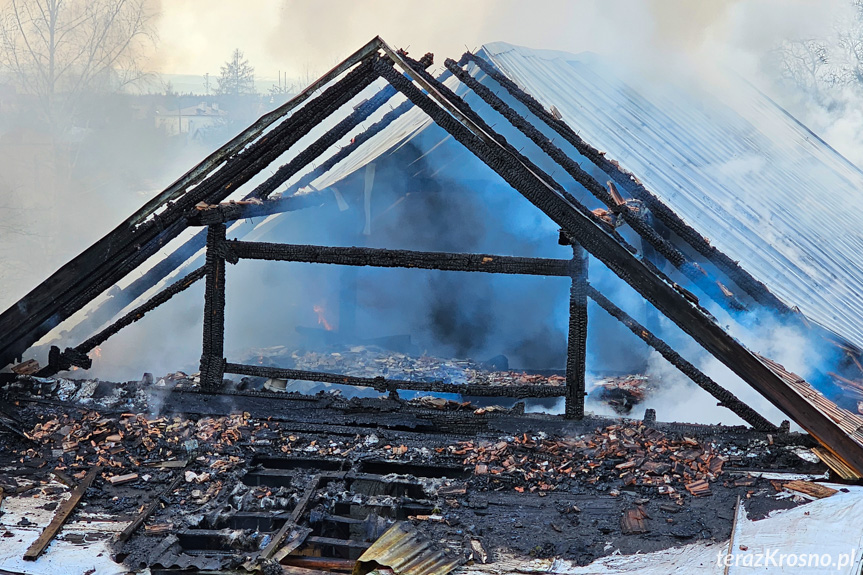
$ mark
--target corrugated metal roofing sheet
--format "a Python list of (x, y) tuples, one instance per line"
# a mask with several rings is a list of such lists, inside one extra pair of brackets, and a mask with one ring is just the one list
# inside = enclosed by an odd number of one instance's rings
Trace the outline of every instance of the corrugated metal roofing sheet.
[(760, 92), (740, 81), (726, 104), (706, 93), (693, 97), (682, 90), (657, 92), (649, 83), (626, 84), (594, 55), (534, 50), (501, 43), (485, 45), (482, 54), (544, 105), (557, 107), (566, 122), (586, 140), (633, 173), (674, 211), (791, 306), (797, 305), (805, 315), (863, 347), (863, 237), (858, 231), (863, 220), (863, 173)]
[(456, 558), (449, 557), (440, 550), (432, 545), (430, 541), (406, 522), (398, 522), (385, 532), (358, 560), (354, 569), (353, 575), (364, 575), (379, 567), (390, 567), (396, 575), (446, 575), (459, 563)]

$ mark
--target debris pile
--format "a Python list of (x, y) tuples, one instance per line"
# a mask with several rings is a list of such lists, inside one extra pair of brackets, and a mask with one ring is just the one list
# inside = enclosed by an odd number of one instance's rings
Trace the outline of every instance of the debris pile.
[(710, 484), (721, 474), (725, 458), (709, 446), (690, 438), (673, 439), (658, 430), (634, 422), (608, 426), (577, 438), (554, 438), (524, 434), (494, 442), (465, 441), (436, 451), (464, 457), (465, 465), (473, 465), (476, 476), (490, 476), (489, 487), (494, 488), (509, 484), (518, 492), (553, 491), (570, 480), (589, 484), (606, 483), (612, 496), (620, 493), (619, 489), (639, 490), (646, 495), (653, 492), (667, 496), (679, 504), (683, 504), (684, 490), (696, 497), (710, 495)]
[(506, 363), (501, 361), (482, 363), (467, 359), (446, 359), (425, 355), (415, 356), (391, 351), (375, 346), (358, 345), (341, 348), (337, 351), (325, 352), (291, 350), (283, 346), (262, 349), (251, 355), (251, 363), (268, 366), (341, 374), (357, 377), (376, 377), (423, 382), (440, 381), (459, 384), (502, 385), (542, 385), (561, 386), (565, 384), (565, 376), (556, 374), (530, 374), (523, 371), (500, 369)]
[(628, 376), (610, 377), (603, 378), (594, 382), (594, 387), (590, 394), (590, 399), (605, 403), (612, 407), (616, 413), (623, 415), (629, 414), (634, 405), (641, 403), (652, 393), (658, 389), (658, 384), (645, 375), (626, 375)]

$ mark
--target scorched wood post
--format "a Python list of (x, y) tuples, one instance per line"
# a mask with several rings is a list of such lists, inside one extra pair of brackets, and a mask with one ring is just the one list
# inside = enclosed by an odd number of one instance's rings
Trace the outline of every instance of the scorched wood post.
[[(584, 414), (586, 355), (586, 343), (588, 318), (587, 309), (588, 271), (588, 262), (586, 253), (581, 246), (571, 242), (573, 252), (569, 307), (569, 323), (567, 349), (566, 374), (565, 417), (569, 419), (582, 419)], [(560, 243), (570, 243), (562, 233)]]
[(200, 383), (203, 390), (212, 391), (217, 390), (222, 386), (224, 371), (224, 322), (225, 300), (225, 256), (226, 226), (222, 224), (215, 224), (208, 227), (207, 239), (205, 301), (204, 306), (202, 355), (200, 362)]

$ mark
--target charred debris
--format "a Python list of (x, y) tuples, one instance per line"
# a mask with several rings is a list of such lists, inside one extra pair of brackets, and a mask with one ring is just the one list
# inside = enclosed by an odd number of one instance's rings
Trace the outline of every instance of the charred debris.
[[(0, 355), (2, 390), (0, 485), (0, 540), (22, 547), (21, 560), (35, 561), (78, 545), (94, 546), (129, 570), (315, 574), (323, 572), (439, 574), (494, 562), (501, 552), (535, 558), (564, 557), (582, 565), (618, 550), (626, 555), (701, 541), (720, 543), (731, 537), (736, 501), (742, 500), (750, 518), (838, 493), (814, 480), (857, 481), (863, 472), (863, 419), (855, 411), (863, 375), (860, 350), (791, 310), (743, 268), (709, 243), (617, 163), (583, 141), (554, 108), (547, 110), (486, 59), (467, 53), (436, 79), (429, 72), (431, 54), (416, 61), (376, 38), (285, 105), (271, 112), (193, 169), (0, 316)], [(226, 268), (242, 260), (401, 268), (564, 278), (570, 285), (565, 369), (558, 372), (511, 372), (503, 357), (483, 364), (415, 355), (405, 339), (359, 342), (350, 312), (351, 283), (346, 281), (339, 331), (306, 330), (338, 353), (319, 353), (270, 348), (237, 364), (225, 358)], [(571, 257), (559, 259), (469, 253), (271, 243), (228, 236), (228, 225), (268, 216), (363, 200), (364, 186), (316, 189), (314, 183), (415, 107), (554, 222)], [(748, 425), (736, 427), (662, 423), (652, 409), (639, 414), (639, 403), (654, 383), (637, 376), (606, 379), (597, 393), (629, 419), (601, 418), (585, 413), (589, 299)], [(75, 377), (92, 366), (91, 352), (114, 335), (201, 280), (205, 285), (200, 370), (194, 374), (177, 373), (119, 384)], [(769, 310), (844, 349), (844, 359), (829, 375), (847, 394), (829, 398), (779, 364), (747, 349), (721, 327), (692, 290), (730, 311)], [(788, 422), (772, 422), (693, 365), (651, 328), (634, 319), (591, 283), (589, 261), (598, 261), (807, 432), (791, 433)], [(501, 116), (605, 208), (591, 209), (507, 140), (466, 102), (468, 92)], [(64, 348), (50, 346), (44, 366), (31, 357), (39, 340), (83, 310), (88, 312), (65, 332), (82, 343)], [(178, 248), (122, 287), (113, 287), (189, 228), (198, 230)], [(398, 95), (404, 100), (328, 157), (325, 153)], [(293, 157), (238, 200), (231, 196), (290, 149)], [(527, 413), (525, 406), (562, 401), (562, 417)], [(332, 393), (329, 384), (366, 389), (362, 398)], [(385, 87), (357, 104), (356, 96), (383, 79)], [(287, 384), (297, 381), (324, 385), (303, 394)], [(554, 142), (559, 138), (582, 155), (578, 162)], [(334, 112), (350, 102), (352, 112), (326, 124)], [(291, 149), (309, 133), (317, 138), (300, 151)], [(635, 246), (619, 232), (624, 225), (640, 239)], [(188, 265), (202, 248), (206, 255), (200, 267)], [(660, 412), (664, 420), (685, 415)], [(300, 179), (277, 193), (297, 173)]]

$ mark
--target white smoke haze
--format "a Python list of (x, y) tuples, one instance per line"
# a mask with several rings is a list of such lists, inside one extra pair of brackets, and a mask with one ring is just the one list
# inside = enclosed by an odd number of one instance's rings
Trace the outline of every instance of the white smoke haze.
[[(271, 78), (284, 71), (299, 85), (313, 79), (378, 34), (395, 47), (407, 47), (414, 57), (434, 51), (438, 72), (444, 59), (498, 40), (535, 48), (595, 52), (662, 88), (670, 80), (693, 83), (695, 89), (728, 88), (730, 70), (763, 90), (853, 161), (863, 161), (863, 103), (859, 87), (814, 85), (811, 92), (782, 80), (775, 59), (777, 47), (816, 38), (832, 50), (830, 63), (843, 67), (842, 37), (857, 12), (849, 0), (734, 0), (707, 2), (606, 0), (523, 2), (500, 0), (418, 2), (258, 0), (252, 9), (222, 0), (204, 3), (174, 0), (158, 6), (157, 42), (147, 61), (152, 73), (215, 75), (234, 48), (242, 49), (259, 76)], [(104, 234), (221, 143), (192, 141), (163, 146), (133, 122), (107, 131), (81, 126), (62, 134), (74, 153), (57, 158), (53, 139), (44, 139), (25, 117), (6, 127), (0, 142), (0, 253), (9, 254), (1, 269), (0, 307), (6, 308), (61, 265)], [(480, 278), (457, 286), (422, 272), (386, 272), (365, 274), (367, 284), (381, 280), (357, 322), (369, 325), (367, 337), (407, 333), (451, 356), (469, 352), (482, 361), (507, 346), (520, 368), (559, 367), (567, 321), (566, 282)], [(335, 316), (337, 268), (311, 273), (295, 264), (244, 262), (228, 268), (228, 323), (226, 349), (238, 354), (245, 348), (295, 341), (294, 325), (315, 326), (310, 297), (319, 299)], [(134, 379), (146, 370), (157, 374), (196, 369), (201, 343), (202, 290), (196, 286), (104, 344), (91, 374), (107, 379)], [(543, 248), (552, 231), (539, 226), (535, 209), (507, 208), (503, 199), (496, 208), (508, 235), (464, 218), (458, 244), (391, 226), (381, 238), (393, 241), (385, 247), (504, 252), (516, 245), (522, 254), (568, 257), (564, 248)], [(655, 407), (661, 420), (736, 423), (741, 422), (653, 352), (647, 370), (663, 382), (663, 390), (636, 410)], [(420, 299), (434, 282), (438, 293), (459, 290), (466, 301), (453, 325), (474, 328), (484, 322), (510, 333), (520, 327), (519, 315), (509, 312), (529, 300), (536, 330), (521, 336), (530, 346), (500, 332), (461, 343), (440, 325), (428, 327), (429, 303)], [(660, 335), (705, 372), (777, 424), (785, 416), (665, 320)], [(591, 305), (589, 370), (624, 370), (637, 368), (626, 361), (624, 350), (645, 347), (632, 335)], [(782, 337), (746, 337), (746, 325), (732, 330), (748, 346), (805, 376), (824, 362), (825, 350), (814, 349), (794, 330), (772, 330)], [(643, 324), (647, 310), (640, 296), (601, 269), (591, 269), (596, 285)], [(351, 243), (304, 214), (299, 225), (266, 240), (305, 243)], [(477, 195), (479, 202), (514, 196), (509, 189)], [(413, 219), (417, 230), (437, 219), (431, 212), (423, 222)], [(499, 307), (486, 310), (480, 303), (493, 296)], [(411, 307), (400, 309), (383, 303), (412, 301)], [(549, 298), (531, 297), (515, 297), (532, 290)], [(447, 310), (452, 302), (441, 298), (435, 304)], [(725, 326), (734, 320), (713, 310)], [(549, 341), (557, 342), (555, 349), (537, 351)], [(759, 169), (744, 163), (727, 169)], [(771, 332), (764, 317), (760, 334)]]

